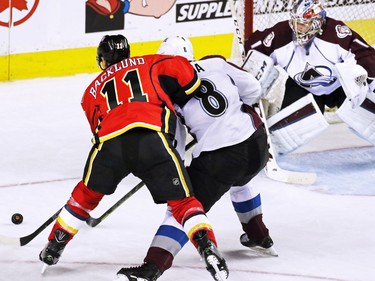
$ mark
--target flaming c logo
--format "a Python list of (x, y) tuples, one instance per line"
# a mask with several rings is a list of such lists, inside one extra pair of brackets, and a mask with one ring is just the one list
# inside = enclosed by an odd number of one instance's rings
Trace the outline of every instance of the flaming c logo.
[[(24, 0), (0, 0), (0, 14), (1, 14), (5, 13), (8, 8), (9, 10), (9, 21), (7, 22), (0, 21), (0, 26), (8, 27), (15, 26), (19, 25), (23, 23), (31, 17), (35, 11), (39, 3), (39, 0), (34, 0), (34, 2), (31, 8), (28, 7), (28, 1)], [(18, 19), (14, 19), (14, 15), (13, 13), (14, 9), (19, 10), (17, 11), (21, 12), (21, 16), (17, 16)]]

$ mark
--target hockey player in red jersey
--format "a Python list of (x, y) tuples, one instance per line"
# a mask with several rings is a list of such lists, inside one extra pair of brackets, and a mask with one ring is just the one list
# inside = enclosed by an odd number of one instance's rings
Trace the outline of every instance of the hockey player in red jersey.
[[(259, 117), (251, 106), (259, 100), (261, 93), (260, 83), (250, 74), (227, 62), (222, 56), (210, 56), (197, 61), (193, 60), (193, 49), (189, 40), (184, 37), (177, 36), (165, 39), (159, 48), (158, 53), (184, 56), (191, 61), (201, 80), (201, 92), (183, 106), (176, 105), (177, 112), (181, 116), (189, 131), (195, 138), (197, 143), (192, 153), (192, 160), (187, 169), (193, 184), (196, 197), (207, 212), (226, 192), (230, 191), (230, 196), (235, 210), (245, 233), (240, 236), (241, 245), (273, 255), (277, 255), (267, 228), (263, 222), (260, 193), (250, 181), (263, 169), (268, 159), (267, 137), (264, 126)], [(188, 239), (179, 223), (174, 219), (171, 213), (167, 209), (165, 219), (157, 231), (144, 260), (145, 264), (155, 264), (162, 273), (172, 266), (174, 258), (186, 243)], [(121, 280), (137, 281), (130, 276), (138, 272), (139, 267), (126, 269), (122, 272), (129, 278)], [(141, 274), (142, 280), (155, 280)], [(185, 154), (184, 149), (181, 154)], [(215, 280), (219, 280), (215, 275)]]
[(245, 50), (249, 52), (255, 50), (271, 58), (275, 64), (284, 69), (288, 76), (279, 107), (280, 111), (270, 118), (268, 122), (272, 139), (280, 153), (288, 153), (301, 146), (328, 126), (322, 114), (326, 107), (332, 108), (339, 107), (337, 114), (362, 137), (375, 145), (375, 93), (375, 50), (357, 33), (342, 22), (327, 16), (323, 0), (297, 0), (290, 13), (290, 18), (262, 31), (255, 31), (249, 38), (245, 38)]
[[(225, 261), (218, 252), (215, 237), (201, 204), (193, 195), (191, 182), (181, 158), (173, 145), (177, 118), (173, 104), (184, 105), (198, 90), (201, 81), (186, 58), (161, 55), (153, 55), (130, 57), (130, 48), (126, 39), (123, 35), (103, 36), (97, 50), (97, 63), (103, 71), (94, 80), (85, 91), (81, 104), (85, 112), (93, 134), (93, 146), (88, 156), (82, 180), (75, 186), (69, 199), (59, 215), (48, 238), (48, 243), (39, 255), (40, 260), (49, 266), (57, 263), (65, 247), (84, 224), (90, 213), (99, 203), (104, 195), (112, 194), (121, 180), (131, 173), (138, 177), (145, 183), (151, 194), (155, 203), (167, 203), (174, 217), (184, 228), (189, 239), (198, 249), (205, 262), (216, 266), (215, 262), (227, 270)], [(161, 273), (150, 264), (143, 268), (144, 272), (152, 272), (156, 279)], [(217, 261), (209, 261), (213, 255)]]

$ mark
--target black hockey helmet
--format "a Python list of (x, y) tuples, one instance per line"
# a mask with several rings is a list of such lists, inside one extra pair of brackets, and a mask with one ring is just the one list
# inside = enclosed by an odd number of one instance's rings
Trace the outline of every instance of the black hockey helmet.
[(105, 35), (101, 40), (97, 49), (97, 54), (96, 58), (98, 66), (103, 70), (109, 66), (118, 62), (130, 56), (130, 47), (126, 38), (122, 35)]

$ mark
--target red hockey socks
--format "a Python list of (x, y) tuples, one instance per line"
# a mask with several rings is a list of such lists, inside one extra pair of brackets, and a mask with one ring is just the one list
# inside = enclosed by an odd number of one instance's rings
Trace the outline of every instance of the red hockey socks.
[(73, 190), (70, 198), (60, 213), (47, 240), (54, 239), (55, 230), (60, 229), (70, 234), (69, 238), (64, 244), (68, 243), (84, 224), (86, 220), (89, 216), (89, 212), (97, 206), (104, 195), (90, 189), (81, 181), (80, 181)]
[(203, 208), (200, 202), (193, 196), (178, 200), (170, 200), (167, 202), (175, 219), (184, 227), (184, 230), (188, 237), (191, 242), (197, 247), (197, 243), (194, 239), (194, 235), (201, 230), (206, 230), (208, 239), (210, 240), (217, 246), (216, 239), (212, 227), (209, 223)]

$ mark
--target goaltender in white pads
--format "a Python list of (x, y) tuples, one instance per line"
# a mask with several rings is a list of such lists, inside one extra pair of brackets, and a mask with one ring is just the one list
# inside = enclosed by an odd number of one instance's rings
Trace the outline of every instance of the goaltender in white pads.
[[(343, 63), (337, 63), (335, 67), (338, 77), (347, 97), (345, 101), (337, 111), (337, 115), (357, 133), (361, 137), (375, 145), (375, 94), (367, 83), (368, 77), (367, 71), (361, 66), (357, 64)], [(374, 82), (372, 85), (375, 88)]]
[[(277, 153), (281, 154), (285, 154), (293, 151), (305, 144), (324, 131), (329, 125), (323, 115), (320, 111), (312, 95), (313, 94), (309, 94), (278, 112), (272, 116), (267, 121), (271, 138)], [(375, 145), (375, 95), (367, 82), (368, 78), (367, 71), (360, 65), (353, 63), (337, 63), (334, 67), (335, 71), (347, 97), (347, 99), (337, 112), (338, 116), (362, 138)], [(249, 50), (244, 68), (256, 76), (251, 65), (257, 61), (267, 61), (269, 57), (255, 50)], [(268, 99), (268, 94), (274, 80), (274, 75), (271, 75), (266, 83), (262, 88), (267, 90), (262, 97)], [(266, 63), (268, 69), (271, 63)], [(259, 67), (254, 68), (259, 70)]]
[[(326, 129), (329, 125), (320, 111), (311, 94), (309, 94), (277, 113), (267, 120), (267, 124), (275, 151), (280, 154), (288, 153), (303, 145)], [(250, 50), (247, 54), (246, 58), (244, 62), (243, 68), (253, 74), (259, 81), (262, 87), (262, 98), (267, 99), (273, 84), (278, 77), (278, 71), (273, 64), (273, 60), (269, 57), (255, 50)]]

